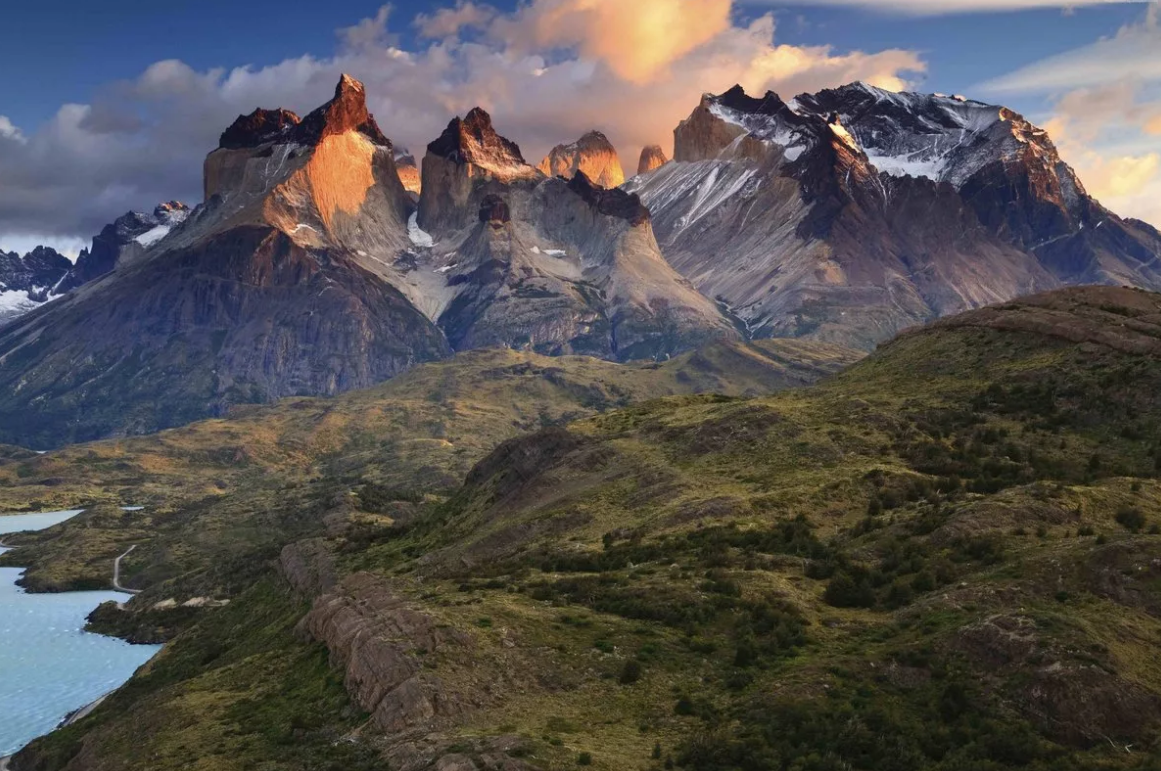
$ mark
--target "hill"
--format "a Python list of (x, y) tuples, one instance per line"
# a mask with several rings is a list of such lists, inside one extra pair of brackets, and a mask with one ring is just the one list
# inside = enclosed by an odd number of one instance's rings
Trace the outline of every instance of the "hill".
[[(16, 759), (15, 769), (206, 768), (476, 769), (652, 768), (725, 769), (1153, 769), (1161, 744), (1161, 673), (1153, 653), (1161, 640), (1161, 490), (1159, 467), (1161, 297), (1133, 290), (1079, 288), (967, 314), (902, 336), (839, 376), (815, 387), (756, 397), (673, 396), (545, 428), (504, 442), (474, 466), (454, 495), (416, 503), (336, 477), (329, 493), (358, 498), (321, 532), (282, 551), (279, 578), (257, 572), (226, 608), (206, 612), (149, 667), (86, 721), (36, 743)], [(285, 505), (306, 512), (305, 494), (288, 497)]]
[[(42, 455), (13, 451), (10, 462), (0, 462), (0, 510), (40, 510), (85, 507), (84, 527), (47, 531), (44, 546), (31, 546), (8, 558), (32, 566), (24, 581), (33, 588), (54, 589), (107, 585), (108, 561), (134, 543), (140, 545), (127, 569), (145, 584), (183, 576), (188, 569), (198, 576), (191, 587), (157, 589), (163, 592), (231, 593), (237, 585), (222, 578), (230, 570), (206, 570), (212, 560), (245, 560), (256, 551), (275, 549), (319, 525), (319, 510), (344, 509), (320, 491), (340, 484), (371, 487), (413, 502), (453, 491), (474, 464), (501, 442), (514, 436), (655, 397), (703, 392), (754, 395), (810, 384), (858, 359), (858, 352), (813, 343), (768, 341), (760, 344), (721, 343), (665, 362), (623, 365), (584, 357), (549, 357), (508, 350), (473, 351), (417, 368), (385, 384), (333, 398), (292, 398), (270, 405), (237, 408), (228, 418), (208, 420), (154, 435), (76, 445)], [(122, 511), (121, 506), (145, 506), (144, 510)]]

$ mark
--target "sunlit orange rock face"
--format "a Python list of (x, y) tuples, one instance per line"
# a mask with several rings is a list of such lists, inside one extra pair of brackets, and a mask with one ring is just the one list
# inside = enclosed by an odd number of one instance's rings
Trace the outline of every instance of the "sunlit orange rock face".
[(413, 156), (405, 152), (401, 152), (397, 149), (395, 163), (399, 178), (405, 190), (418, 196), (422, 190), (421, 174)]
[[(45, 443), (98, 438), (112, 432), (151, 432), (223, 412), (239, 402), (265, 401), (291, 395), (329, 395), (378, 383), (419, 363), (445, 357), (451, 352), (442, 331), (405, 295), (396, 259), (412, 246), (406, 223), (415, 205), (396, 172), (393, 147), (367, 111), (362, 84), (345, 75), (330, 101), (301, 119), (287, 110), (259, 110), (235, 120), (205, 161), (205, 202), (187, 215), (175, 204), (160, 208), (155, 216), (172, 227), (153, 247), (126, 254), (109, 276), (25, 331), (36, 340), (46, 327), (63, 330), (68, 340), (27, 364), (29, 383), (57, 382), (67, 361), (116, 362), (132, 355), (143, 372), (182, 372), (182, 376), (142, 379), (131, 389), (107, 366), (86, 380), (87, 393), (125, 421), (69, 416), (54, 424), (52, 415), (64, 415), (55, 400), (27, 413), (46, 433)], [(25, 346), (25, 336), (0, 338), (0, 349)]]
[(363, 84), (345, 74), (336, 87), (333, 99), (301, 119), (287, 110), (258, 110), (235, 121), (222, 135), (220, 147), (207, 157), (205, 165), (205, 196), (213, 211), (200, 218), (192, 240), (243, 225), (273, 226), (287, 234), (295, 243), (308, 248), (340, 248), (354, 253), (374, 273), (408, 244), (405, 221), (413, 204), (395, 164), (396, 151), (367, 110)]
[(644, 174), (659, 168), (669, 161), (662, 149), (659, 145), (651, 145), (642, 149), (639, 161), (637, 173)]
[(538, 167), (541, 172), (548, 176), (560, 176), (570, 180), (579, 172), (583, 172), (591, 182), (606, 188), (619, 187), (626, 179), (616, 150), (605, 135), (597, 131), (590, 131), (572, 144), (556, 146), (542, 161)]

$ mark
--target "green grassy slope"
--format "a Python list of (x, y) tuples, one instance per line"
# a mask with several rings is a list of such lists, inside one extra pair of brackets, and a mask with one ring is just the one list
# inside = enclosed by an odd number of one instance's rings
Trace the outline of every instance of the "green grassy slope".
[[(759, 397), (673, 396), (549, 427), (504, 442), (473, 467), (453, 496), (419, 503), (389, 485), (369, 486), (323, 540), (342, 580), (330, 598), (370, 625), (385, 622), (397, 651), (382, 660), (414, 664), (434, 707), (405, 731), (384, 731), (378, 700), (416, 706), (392, 688), (372, 700), (347, 668), (353, 703), (309, 722), (295, 739), (307, 754), (338, 733), (374, 767), (425, 768), (779, 770), (1157, 769), (1161, 750), (1161, 479), (1161, 296), (1120, 289), (1069, 290), (959, 317), (902, 337), (822, 386)], [(259, 684), (263, 652), (213, 626), (228, 616), (216, 611), (174, 642), (155, 666), (173, 676), (137, 678), (116, 710), (102, 709), (75, 730), (47, 738), (19, 758), (15, 769), (113, 769), (155, 760), (151, 768), (174, 768), (173, 733), (179, 726), (184, 748), (219, 747), (224, 724), (238, 742), (232, 754), (193, 749), (189, 768), (324, 767), (282, 758), (278, 737), (295, 730), (289, 701)], [(228, 611), (260, 615), (293, 599), (263, 583), (240, 596)], [(145, 740), (127, 746), (135, 724), (144, 715), (167, 714)], [(270, 719), (231, 719), (231, 706), (257, 701)], [(408, 635), (411, 628), (443, 629), (435, 643)], [(335, 643), (338, 630), (318, 621), (306, 627)], [(329, 669), (312, 678), (311, 692), (327, 693)], [(228, 681), (219, 680), (218, 658), (235, 663)], [(180, 711), (194, 693), (203, 695), (199, 712)], [(171, 670), (166, 659), (204, 662)], [(341, 493), (356, 477), (332, 482)], [(350, 665), (332, 650), (334, 666)]]
[[(381, 386), (331, 399), (288, 399), (274, 405), (236, 411), (230, 419), (206, 421), (151, 436), (91, 443), (0, 464), (0, 508), (40, 510), (85, 507), (87, 511), (68, 526), (14, 539), (28, 547), (0, 559), (0, 564), (30, 566), (25, 582), (31, 589), (46, 590), (108, 586), (112, 560), (133, 543), (139, 547), (124, 564), (130, 586), (148, 587), (148, 598), (229, 596), (288, 541), (322, 530), (327, 513), (345, 515), (353, 508), (344, 492), (368, 483), (416, 501), (455, 489), (472, 465), (503, 440), (533, 430), (654, 397), (707, 390), (738, 394), (764, 393), (810, 383), (854, 361), (859, 354), (832, 346), (773, 341), (758, 345), (720, 344), (659, 364), (622, 365), (583, 357), (552, 358), (505, 350), (471, 352), (440, 363), (421, 366)], [(143, 511), (121, 512), (123, 503), (146, 507)]]

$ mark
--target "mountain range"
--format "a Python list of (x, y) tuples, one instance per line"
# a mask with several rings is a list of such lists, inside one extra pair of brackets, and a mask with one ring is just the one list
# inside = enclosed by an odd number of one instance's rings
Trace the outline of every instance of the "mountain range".
[(551, 355), (584, 354), (613, 360), (662, 359), (712, 342), (794, 336), (868, 350), (908, 327), (962, 311), (1069, 284), (1109, 284), (1161, 289), (1161, 233), (1145, 223), (1120, 218), (1089, 197), (1046, 133), (1010, 110), (958, 97), (889, 92), (862, 84), (795, 97), (748, 96), (739, 86), (704, 99), (674, 131), (674, 159), (655, 146), (642, 151), (637, 175), (626, 182), (616, 149), (598, 130), (556, 147), (534, 168), (480, 107), (451, 122), (417, 165), (411, 153), (393, 145), (367, 110), (363, 84), (343, 75), (331, 101), (303, 118), (289, 111), (260, 109), (233, 122), (204, 163), (204, 202), (192, 210), (174, 201), (149, 214), (129, 213), (104, 229), (73, 266), (46, 248), (0, 260), (0, 441), (43, 447), (172, 427), (240, 405), (295, 395), (330, 395), (365, 387), (462, 350), (501, 346)]
[[(120, 687), (0, 763), (12, 771), (562, 771), (582, 767), (602, 771), (1158, 771), (1161, 734), (1161, 297), (1160, 234), (1093, 201), (1044, 132), (1009, 110), (953, 96), (892, 93), (861, 84), (794, 97), (706, 94), (674, 131), (673, 156), (647, 146), (628, 181), (618, 151), (598, 129), (556, 146), (535, 166), (481, 107), (454, 118), (418, 155), (393, 143), (368, 108), (363, 84), (343, 75), (329, 101), (305, 115), (261, 107), (228, 125), (203, 163), (204, 201), (127, 213), (103, 229), (75, 262), (45, 247), (0, 260), (0, 513), (68, 510), (76, 516), (40, 532), (6, 534), (0, 561), (27, 594), (129, 588), (88, 616), (86, 631), (165, 647)], [(20, 709), (41, 709), (27, 688)]]

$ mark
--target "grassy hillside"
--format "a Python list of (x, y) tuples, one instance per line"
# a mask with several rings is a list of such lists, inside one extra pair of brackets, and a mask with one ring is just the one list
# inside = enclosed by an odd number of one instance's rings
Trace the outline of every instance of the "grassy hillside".
[[(1161, 297), (1126, 289), (1069, 290), (959, 317), (902, 337), (822, 386), (759, 397), (674, 396), (546, 427), (506, 441), (473, 466), (452, 496), (419, 500), (387, 485), (356, 487), (358, 504), (334, 519), (326, 536), (294, 548), (281, 568), (297, 592), (264, 578), (174, 641), (153, 667), (85, 723), (36, 743), (15, 769), (320, 768), (327, 745), (357, 754), (344, 768), (662, 769), (737, 770), (1157, 769), (1161, 750), (1161, 488)], [(326, 643), (332, 668), (297, 667), (285, 694), (269, 687), (270, 678), (291, 677), (267, 658), (308, 657)], [(283, 613), (264, 643), (239, 629), (240, 619)], [(351, 702), (341, 708), (334, 677), (343, 680)], [(145, 718), (156, 730), (130, 741)], [(287, 641), (292, 627), (316, 643)], [(330, 480), (340, 494), (354, 478)]]
[(760, 341), (751, 345), (719, 344), (666, 362), (622, 365), (583, 357), (553, 358), (508, 350), (474, 350), (440, 363), (423, 365), (377, 387), (330, 399), (293, 397), (268, 406), (236, 408), (228, 419), (209, 420), (152, 435), (71, 446), (41, 456), (15, 448), (0, 448), (0, 511), (32, 510), (88, 502), (127, 504), (157, 503), (229, 493), (276, 475), (281, 483), (355, 470), (387, 484), (436, 488), (455, 487), (478, 458), (502, 440), (520, 433), (651, 398), (702, 392), (754, 395), (810, 384), (856, 361), (862, 354), (839, 347), (793, 341)]
[[(231, 597), (288, 542), (323, 529), (325, 517), (345, 517), (360, 506), (347, 493), (369, 485), (368, 498), (394, 496), (405, 512), (432, 494), (437, 498), (456, 488), (471, 466), (506, 438), (627, 404), (671, 394), (711, 391), (741, 395), (763, 393), (811, 383), (857, 359), (859, 354), (836, 347), (792, 341), (770, 341), (755, 345), (721, 344), (662, 363), (622, 365), (583, 357), (552, 358), (507, 350), (469, 352), (442, 363), (421, 366), (381, 386), (331, 399), (288, 399), (274, 405), (236, 411), (230, 419), (206, 421), (155, 435), (73, 446), (44, 455), (14, 453), (11, 461), (0, 461), (0, 510), (41, 510), (84, 507), (86, 512), (68, 525), (14, 540), (28, 547), (0, 559), (1, 564), (30, 566), (24, 583), (36, 590), (106, 587), (110, 579), (112, 560), (134, 543), (138, 547), (125, 564), (128, 585), (148, 588), (147, 598)], [(141, 511), (121, 511), (122, 505), (145, 506)]]

